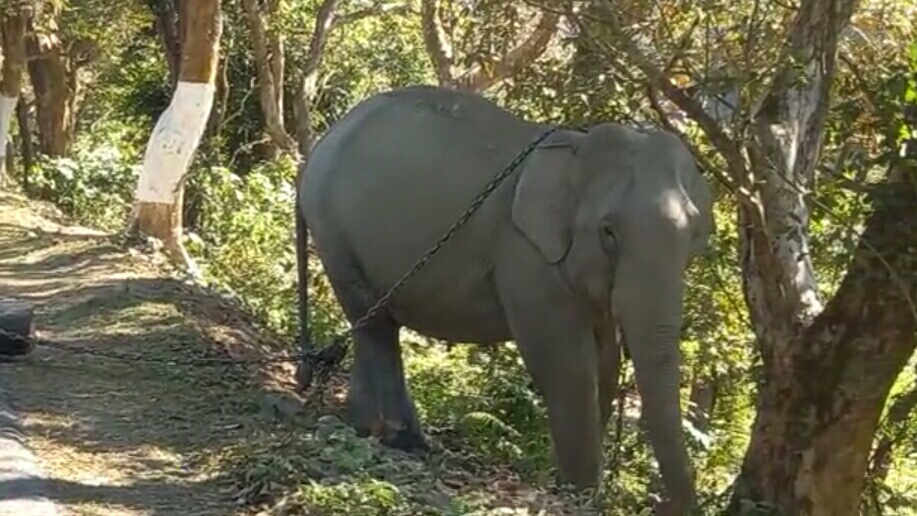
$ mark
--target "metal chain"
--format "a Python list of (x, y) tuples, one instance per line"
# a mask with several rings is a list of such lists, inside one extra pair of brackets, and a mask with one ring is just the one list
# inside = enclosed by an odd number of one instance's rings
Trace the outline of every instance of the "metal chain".
[[(343, 359), (346, 354), (348, 340), (383, 309), (398, 291), (427, 264), (432, 257), (464, 226), (492, 193), (512, 174), (540, 143), (563, 127), (553, 126), (542, 133), (514, 158), (512, 162), (493, 178), (477, 196), (473, 198), (468, 207), (457, 220), (429, 250), (381, 297), (347, 330), (336, 336), (329, 345), (311, 349), (303, 355), (266, 357), (262, 359), (247, 360), (219, 357), (202, 357), (182, 360), (151, 358), (137, 354), (111, 353), (85, 348), (79, 349), (32, 336), (22, 336), (0, 328), (0, 336), (12, 341), (24, 343), (31, 350), (36, 344), (72, 353), (77, 352), (108, 359), (144, 363), (176, 364), (180, 363), (203, 366), (211, 366), (233, 364), (262, 364), (292, 362), (298, 362), (301, 370), (297, 372), (297, 376), (308, 375), (299, 382), (303, 388), (311, 384), (312, 366), (318, 366), (317, 372), (321, 384)], [(4, 358), (11, 358), (11, 355), (0, 355)], [(302, 371), (305, 366), (309, 371)]]
[[(183, 363), (199, 366), (247, 365), (258, 364), (292, 363), (300, 360), (299, 355), (278, 355), (256, 359), (239, 359), (228, 357), (202, 357), (170, 359), (150, 357), (138, 353), (108, 352), (83, 346), (77, 347), (33, 336), (23, 336), (0, 328), (0, 337), (24, 344), (29, 348), (23, 353), (18, 353), (19, 356), (27, 354), (31, 349), (38, 345), (70, 353), (78, 353), (106, 359), (136, 363), (161, 364), (174, 365)], [(8, 354), (0, 353), (0, 361), (12, 359), (16, 354)]]
[[(485, 201), (519, 166), (543, 140), (562, 128), (561, 126), (552, 126), (537, 137), (522, 151), (499, 173), (487, 184), (480, 194), (473, 198), (468, 207), (457, 220), (427, 252), (382, 296), (347, 330), (335, 337), (330, 345), (309, 350), (302, 358), (297, 373), (298, 383), (302, 389), (310, 386), (314, 372), (319, 375), (319, 383), (323, 384), (329, 375), (340, 363), (346, 354), (348, 340), (374, 317), (410, 279), (418, 273), (429, 261), (470, 219), (473, 214), (482, 206)], [(318, 366), (318, 371), (312, 371), (313, 366)]]

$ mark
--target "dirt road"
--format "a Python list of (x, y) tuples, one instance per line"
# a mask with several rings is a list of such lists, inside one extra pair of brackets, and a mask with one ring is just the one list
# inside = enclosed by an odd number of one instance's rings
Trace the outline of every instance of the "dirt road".
[[(223, 356), (237, 344), (252, 343), (237, 326), (222, 326), (231, 313), (188, 294), (182, 282), (165, 278), (146, 258), (120, 250), (97, 233), (58, 225), (34, 213), (34, 204), (16, 196), (0, 192), (0, 296), (23, 298), (37, 304), (36, 326), (41, 336), (59, 344), (61, 349), (41, 347), (24, 359), (0, 366), (0, 385), (6, 388), (21, 419), (26, 442), (48, 474), (45, 491), (67, 513), (109, 515), (145, 514), (222, 515), (238, 513), (228, 478), (212, 465), (224, 449), (246, 439), (258, 426), (261, 400), (266, 396), (268, 377), (237, 366), (197, 367), (183, 363), (186, 358), (198, 356)], [(115, 360), (93, 356), (97, 352), (124, 354), (125, 359)]]

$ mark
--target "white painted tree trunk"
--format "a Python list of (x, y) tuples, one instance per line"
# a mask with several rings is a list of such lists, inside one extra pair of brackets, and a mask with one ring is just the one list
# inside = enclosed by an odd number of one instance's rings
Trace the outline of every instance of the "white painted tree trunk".
[(155, 126), (146, 150), (142, 170), (135, 193), (136, 201), (148, 203), (174, 204), (180, 183), (187, 172), (194, 154), (202, 138), (213, 102), (215, 85), (207, 83), (196, 83), (179, 81), (168, 108), (163, 112)]

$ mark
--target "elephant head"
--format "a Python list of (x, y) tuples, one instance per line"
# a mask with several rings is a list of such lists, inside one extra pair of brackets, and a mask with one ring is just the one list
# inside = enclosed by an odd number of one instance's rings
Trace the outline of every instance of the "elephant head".
[(692, 258), (704, 250), (713, 227), (712, 193), (696, 168), (692, 154), (676, 135), (661, 131), (639, 130), (612, 123), (598, 125), (587, 132), (559, 131), (544, 141), (530, 156), (517, 184), (512, 210), (513, 221), (549, 262), (560, 267), (570, 288), (586, 300), (600, 316), (616, 316), (634, 361), (647, 429), (671, 503), (682, 508), (693, 504), (694, 486), (682, 430), (679, 398), (680, 370), (679, 340), (686, 269)]

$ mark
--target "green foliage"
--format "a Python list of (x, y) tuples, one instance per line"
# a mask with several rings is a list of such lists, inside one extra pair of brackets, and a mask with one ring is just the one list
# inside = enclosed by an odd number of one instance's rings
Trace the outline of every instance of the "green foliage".
[(422, 419), (434, 428), (445, 429), (444, 439), (453, 439), (470, 447), (475, 453), (495, 461), (513, 463), (519, 471), (530, 474), (543, 472), (550, 467), (551, 461), (544, 405), (532, 388), (532, 383), (523, 367), (515, 346), (482, 350), (474, 347), (463, 346), (450, 349), (418, 343), (410, 346), (406, 358), (406, 365), (418, 410)]
[[(188, 234), (188, 249), (201, 259), (205, 276), (230, 294), (239, 298), (272, 329), (287, 335), (295, 334), (298, 327), (297, 275), (293, 213), (295, 193), (292, 184), (296, 169), (290, 159), (262, 163), (242, 177), (223, 167), (212, 167), (200, 170), (192, 180), (197, 191), (206, 192), (206, 196), (198, 204), (200, 212), (197, 231)], [(325, 340), (341, 329), (343, 318), (314, 253), (309, 264), (311, 272), (311, 330), (316, 340)]]
[[(465, 514), (474, 504), (445, 490), (438, 469), (367, 439), (357, 437), (352, 428), (333, 416), (323, 416), (316, 423), (313, 432), (283, 434), (283, 441), (265, 436), (264, 449), (240, 448), (220, 460), (228, 460), (228, 469), (236, 472), (235, 482), (241, 499), (250, 504), (269, 506), (267, 514), (387, 515), (440, 514)], [(444, 456), (434, 460), (441, 462), (450, 460)]]
[[(90, 148), (82, 146), (75, 149), (71, 157), (51, 158), (43, 157), (29, 173), (32, 188), (46, 199), (56, 203), (66, 214), (86, 224), (113, 231), (123, 228), (130, 210), (130, 201), (140, 171), (138, 166), (124, 149), (113, 143), (107, 143)], [(117, 135), (109, 135), (113, 139)]]

